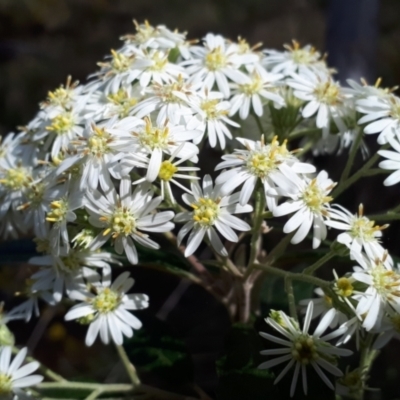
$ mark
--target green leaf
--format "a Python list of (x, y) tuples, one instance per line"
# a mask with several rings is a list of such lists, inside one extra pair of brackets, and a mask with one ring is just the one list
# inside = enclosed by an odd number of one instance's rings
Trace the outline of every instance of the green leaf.
[(242, 324), (236, 324), (232, 328), (225, 341), (224, 355), (217, 362), (217, 370), (219, 378), (219, 384), (217, 390), (217, 396), (218, 400), (238, 400), (249, 399), (254, 400), (279, 399), (277, 388), (273, 385), (274, 375), (268, 371), (256, 368), (263, 360), (259, 353), (262, 348), (262, 344), (261, 339), (253, 327)]
[(156, 380), (167, 386), (174, 388), (174, 391), (192, 382), (194, 376), (192, 359), (183, 341), (173, 333), (166, 323), (158, 320), (154, 317), (149, 317), (142, 318), (143, 328), (136, 333), (134, 337), (124, 342), (124, 347), (128, 356), (139, 372), (140, 376), (146, 375), (145, 380)]

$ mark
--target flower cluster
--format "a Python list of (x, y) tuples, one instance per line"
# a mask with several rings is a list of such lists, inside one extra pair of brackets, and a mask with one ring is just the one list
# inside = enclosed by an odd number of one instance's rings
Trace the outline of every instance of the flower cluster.
[[(138, 264), (143, 248), (158, 250), (163, 239), (174, 237), (184, 256), (192, 257), (203, 241), (210, 246), (217, 264), (243, 278), (251, 275), (251, 269), (262, 261), (261, 235), (266, 232), (264, 218), (287, 217), (281, 228), (293, 245), (311, 239), (313, 249), (321, 247), (330, 231), (341, 231), (333, 244), (358, 265), (341, 277), (335, 273), (330, 292), (317, 288), (318, 299), (302, 300), (301, 305), (308, 305), (303, 330), (294, 318), (279, 311), (265, 321), (286, 339), (261, 332), (262, 337), (285, 347), (281, 349), (263, 351), (264, 355), (282, 355), (259, 366), (268, 369), (288, 360), (276, 383), (293, 367), (294, 373), (290, 393), (294, 395), (300, 371), (305, 394), (307, 390), (306, 368), (310, 365), (330, 388), (334, 387), (323, 370), (339, 378), (342, 374), (335, 364), (336, 358), (350, 354), (326, 342), (339, 337), (338, 344), (344, 344), (354, 336), (376, 335), (375, 347), (380, 348), (393, 337), (400, 337), (400, 273), (380, 241), (386, 225), (377, 225), (365, 215), (362, 204), (355, 215), (335, 201), (335, 183), (326, 172), (303, 160), (304, 154), (338, 153), (351, 146), (351, 160), (362, 144), (363, 134), (378, 134), (378, 143), (386, 146), (377, 153), (388, 159), (378, 164), (382, 169), (393, 171), (383, 183), (389, 186), (400, 182), (400, 99), (390, 90), (349, 81), (349, 87), (342, 87), (320, 53), (310, 46), (302, 47), (296, 42), (281, 51), (251, 47), (243, 38), (235, 42), (209, 32), (199, 43), (185, 39), (187, 35), (162, 26), (153, 27), (147, 23), (136, 25), (137, 33), (124, 36), (121, 48), (112, 51), (83, 85), (67, 78), (66, 84), (48, 93), (35, 117), (17, 134), (9, 133), (0, 144), (0, 236), (5, 239), (29, 233), (34, 235), (39, 255), (28, 260), (35, 268), (24, 291), (28, 299), (9, 312), (6, 317), (29, 320), (40, 313), (39, 300), (53, 305), (66, 298), (77, 302), (64, 317), (88, 325), (86, 344), (91, 346), (99, 335), (104, 343), (114, 342), (120, 346), (142, 323), (131, 312), (149, 307), (149, 300), (146, 294), (128, 294), (135, 280), (125, 271), (112, 281), (112, 272), (124, 263)], [(32, 363), (20, 369), (24, 351), (9, 365), (9, 347), (4, 347), (0, 356), (0, 395), (40, 381), (38, 377), (22, 378), (37, 367)], [(232, 249), (248, 234), (252, 235), (249, 261), (236, 266), (231, 259)], [(224, 151), (221, 162), (215, 166), (215, 179), (200, 172), (209, 148)], [(308, 333), (311, 319), (318, 316), (322, 318), (313, 335)], [(346, 168), (338, 188), (346, 179), (350, 171)], [(327, 327), (338, 329), (324, 335)]]

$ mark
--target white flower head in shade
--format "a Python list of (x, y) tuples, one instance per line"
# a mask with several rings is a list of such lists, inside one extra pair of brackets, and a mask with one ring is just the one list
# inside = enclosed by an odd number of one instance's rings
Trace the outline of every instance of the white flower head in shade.
[(258, 180), (260, 179), (264, 187), (268, 207), (271, 211), (276, 205), (276, 198), (268, 195), (268, 190), (275, 187), (275, 183), (288, 180), (285, 170), (282, 170), (282, 166), (287, 164), (294, 173), (310, 173), (315, 172), (315, 167), (309, 164), (301, 163), (286, 147), (286, 140), (280, 145), (276, 136), (273, 139), (270, 144), (266, 144), (262, 135), (260, 141), (254, 141), (244, 138), (236, 138), (246, 149), (236, 149), (233, 154), (226, 155), (222, 156), (223, 161), (214, 168), (217, 170), (233, 167), (232, 169), (223, 172), (216, 178), (216, 183), (222, 185), (221, 191), (225, 193), (230, 193), (237, 187), (244, 183), (240, 193), (240, 204), (243, 205), (248, 202), (256, 186)]
[(339, 84), (333, 80), (329, 74), (323, 73), (313, 73), (304, 71), (302, 75), (293, 74), (293, 79), (288, 79), (287, 84), (294, 89), (293, 95), (307, 103), (302, 110), (302, 115), (306, 120), (316, 114), (316, 126), (322, 129), (326, 137), (329, 133), (331, 119), (335, 124), (341, 133), (348, 130), (343, 119), (345, 107), (344, 106), (345, 97)]
[(191, 231), (188, 240), (185, 255), (187, 257), (194, 253), (206, 234), (216, 252), (223, 256), (227, 256), (227, 252), (218, 235), (216, 230), (220, 232), (226, 239), (232, 242), (238, 242), (238, 237), (232, 228), (241, 231), (247, 231), (252, 228), (245, 222), (231, 214), (251, 212), (253, 208), (249, 205), (238, 205), (239, 193), (228, 195), (223, 195), (220, 190), (220, 186), (213, 187), (212, 179), (209, 175), (205, 175), (203, 179), (203, 187), (201, 189), (197, 182), (193, 182), (191, 187), (193, 195), (185, 193), (182, 197), (185, 203), (191, 207), (194, 211), (179, 213), (174, 220), (177, 222), (185, 222), (185, 224), (178, 233), (178, 244), (180, 244), (184, 237)]
[(271, 193), (276, 193), (282, 196), (289, 197), (289, 199), (272, 210), (274, 216), (280, 216), (295, 213), (286, 223), (283, 229), (284, 233), (296, 232), (292, 238), (290, 243), (297, 244), (302, 241), (313, 226), (313, 249), (317, 248), (326, 237), (327, 233), (327, 229), (325, 223), (325, 219), (329, 217), (330, 203), (334, 199), (328, 195), (336, 184), (328, 177), (327, 171), (321, 171), (316, 178), (312, 179), (305, 177), (302, 178), (295, 174), (289, 175), (289, 170), (286, 176), (290, 176), (291, 183), (283, 185), (277, 181), (279, 188), (268, 191)]
[(67, 224), (75, 221), (77, 217), (74, 211), (82, 207), (83, 203), (83, 193), (77, 191), (73, 191), (68, 195), (53, 201), (50, 204), (50, 209), (46, 216), (46, 220), (52, 223), (52, 225), (49, 236), (51, 247), (56, 255), (63, 251), (68, 251), (70, 246)]
[(192, 48), (193, 58), (181, 64), (190, 66), (186, 69), (190, 76), (189, 81), (195, 85), (201, 85), (202, 89), (211, 90), (216, 82), (219, 90), (226, 99), (230, 96), (230, 89), (228, 79), (234, 82), (242, 84), (246, 83), (247, 79), (245, 74), (239, 70), (240, 66), (252, 62), (258, 58), (251, 54), (239, 54), (237, 45), (229, 42), (221, 36), (208, 33), (204, 39), (204, 47), (197, 46)]
[[(162, 125), (153, 125), (152, 121), (147, 116), (143, 120), (133, 117), (129, 117), (120, 121), (117, 128), (113, 131), (117, 132), (126, 130), (130, 131), (132, 135), (133, 149), (136, 148), (136, 151), (150, 156), (146, 178), (149, 182), (153, 182), (157, 178), (163, 158), (163, 154), (171, 155), (180, 147), (180, 152), (175, 156), (182, 158), (190, 154), (192, 162), (198, 162), (198, 147), (189, 141), (199, 137), (202, 133), (198, 130), (188, 130), (182, 125), (171, 125), (168, 121), (164, 121)], [(183, 142), (184, 146), (180, 146)]]
[(223, 95), (219, 92), (210, 92), (206, 89), (205, 91), (196, 93), (196, 96), (190, 96), (189, 104), (195, 112), (194, 116), (188, 120), (187, 127), (189, 129), (198, 129), (202, 134), (193, 140), (195, 144), (199, 144), (207, 130), (207, 134), (210, 146), (214, 148), (219, 141), (222, 150), (226, 145), (226, 138), (232, 139), (232, 135), (227, 126), (239, 127), (240, 125), (228, 118), (231, 106), (230, 102), (223, 99)]
[(257, 116), (263, 116), (263, 107), (262, 100), (270, 101), (274, 103), (275, 106), (281, 107), (285, 105), (285, 102), (283, 98), (277, 91), (278, 86), (275, 82), (279, 81), (284, 75), (267, 73), (261, 75), (255, 70), (249, 77), (248, 82), (243, 84), (231, 84), (233, 91), (233, 96), (230, 101), (232, 105), (230, 111), (230, 116), (234, 115), (239, 109), (239, 115), (241, 119), (247, 119), (251, 107)]
[(39, 363), (35, 361), (27, 364), (21, 367), (27, 354), (27, 349), (26, 347), (20, 350), (13, 360), (11, 362), (12, 348), (9, 346), (0, 347), (0, 399), (11, 400), (16, 395), (17, 400), (19, 394), (22, 398), (25, 393), (22, 389), (32, 387), (43, 381), (43, 376), (39, 375), (30, 375), (39, 368)]
[(384, 180), (383, 184), (386, 186), (391, 186), (400, 182), (400, 144), (399, 140), (400, 135), (396, 137), (388, 137), (387, 140), (390, 144), (394, 151), (388, 150), (379, 150), (378, 154), (388, 159), (383, 161), (379, 162), (379, 167), (383, 169), (390, 170), (394, 171)]
[(400, 313), (390, 310), (388, 314), (383, 318), (381, 326), (378, 333), (380, 333), (376, 339), (373, 345), (373, 349), (380, 349), (389, 343), (393, 339), (400, 340)]
[(391, 266), (391, 260), (388, 256), (386, 251), (382, 258), (371, 260), (363, 255), (355, 257), (360, 266), (352, 267), (354, 271), (352, 275), (354, 279), (367, 285), (365, 292), (358, 292), (355, 297), (358, 301), (356, 309), (357, 315), (363, 319), (363, 327), (369, 331), (373, 329), (380, 329), (381, 323), (385, 313), (393, 310), (400, 314), (400, 274)]
[(320, 297), (311, 299), (305, 299), (300, 301), (299, 305), (303, 306), (302, 311), (305, 315), (308, 305), (311, 301), (313, 304), (313, 310), (312, 319), (319, 317), (322, 319), (328, 312), (332, 313), (331, 309), (335, 311), (334, 316), (329, 326), (332, 329), (341, 324), (347, 321), (347, 316), (339, 310), (335, 309), (332, 303), (332, 298), (326, 295), (321, 288), (318, 288), (313, 291)]
[(103, 343), (108, 344), (111, 340), (118, 345), (122, 345), (123, 341), (123, 336), (132, 337), (134, 329), (140, 329), (142, 325), (140, 321), (127, 310), (137, 310), (147, 308), (149, 304), (147, 295), (143, 294), (126, 294), (134, 284), (134, 280), (130, 276), (129, 272), (125, 272), (118, 276), (112, 284), (111, 281), (110, 270), (103, 270), (103, 277), (94, 271), (89, 269), (84, 268), (84, 273), (88, 289), (74, 291), (69, 294), (70, 298), (81, 302), (70, 309), (65, 316), (66, 320), (80, 319), (81, 323), (90, 323), (85, 342), (87, 346), (91, 346), (94, 342), (99, 333)]
[[(158, 180), (160, 181), (161, 189), (161, 196), (164, 200), (166, 192), (169, 199), (172, 203), (176, 203), (172, 192), (171, 183), (177, 186), (181, 189), (191, 194), (193, 193), (186, 187), (176, 180), (178, 179), (193, 180), (201, 179), (195, 176), (184, 174), (188, 172), (193, 172), (201, 169), (197, 167), (184, 167), (180, 165), (192, 157), (190, 154), (183, 158), (174, 160), (176, 156), (180, 151), (184, 144), (181, 144), (174, 152), (169, 159), (162, 161), (160, 169), (158, 175)], [(146, 178), (142, 178), (132, 183), (134, 184), (138, 184), (146, 181)]]
[(289, 75), (295, 72), (301, 72), (305, 70), (318, 71), (327, 71), (327, 67), (319, 52), (315, 48), (310, 45), (303, 46), (302, 48), (299, 42), (293, 40), (291, 45), (288, 44), (284, 45), (286, 51), (269, 50), (265, 50), (266, 56), (263, 60), (263, 64), (267, 66), (274, 73), (282, 73), (286, 75)]
[(371, 96), (365, 99), (356, 100), (356, 110), (366, 115), (359, 119), (358, 124), (366, 124), (364, 131), (367, 134), (374, 134), (379, 133), (377, 141), (380, 145), (387, 143), (389, 138), (395, 136), (400, 136), (400, 99), (393, 94), (386, 96)]
[(100, 247), (111, 238), (115, 249), (118, 254), (125, 253), (129, 261), (133, 264), (138, 263), (138, 256), (134, 241), (146, 247), (154, 249), (158, 249), (159, 245), (149, 238), (144, 232), (165, 232), (170, 231), (174, 228), (174, 224), (170, 221), (174, 216), (173, 211), (167, 211), (154, 213), (155, 209), (159, 206), (162, 201), (162, 197), (157, 197), (153, 199), (153, 191), (149, 189), (149, 185), (147, 182), (138, 185), (132, 194), (132, 184), (129, 176), (120, 180), (119, 196), (113, 188), (104, 196), (97, 191), (87, 193), (87, 201), (85, 206), (90, 216), (88, 221), (95, 227), (102, 228), (102, 232), (96, 237), (93, 243), (94, 248)]
[(355, 253), (361, 255), (363, 249), (370, 259), (374, 259), (377, 257), (382, 257), (385, 250), (380, 244), (378, 239), (382, 237), (382, 230), (386, 229), (389, 225), (386, 224), (382, 226), (376, 225), (374, 221), (369, 220), (364, 214), (364, 208), (362, 204), (359, 205), (358, 214), (354, 215), (350, 213), (347, 209), (337, 204), (333, 204), (330, 210), (330, 215), (331, 219), (326, 221), (326, 225), (336, 229), (342, 230), (346, 231), (338, 235), (337, 240), (338, 242), (343, 244), (349, 248), (351, 257), (353, 260), (355, 257)]
[(265, 320), (269, 325), (281, 334), (285, 338), (280, 338), (260, 331), (261, 336), (266, 339), (273, 342), (285, 346), (277, 349), (267, 350), (260, 351), (262, 355), (281, 355), (259, 365), (259, 369), (268, 369), (280, 364), (287, 362), (287, 364), (275, 380), (274, 384), (278, 383), (288, 372), (294, 366), (294, 371), (290, 391), (290, 396), (293, 397), (296, 389), (299, 374), (301, 374), (302, 384), (304, 393), (307, 394), (308, 389), (307, 376), (307, 367), (313, 367), (319, 376), (330, 389), (334, 390), (334, 386), (328, 378), (323, 370), (324, 370), (337, 377), (343, 376), (342, 372), (335, 366), (337, 357), (346, 356), (353, 354), (350, 350), (338, 348), (328, 343), (328, 341), (339, 336), (343, 333), (343, 329), (340, 328), (328, 334), (323, 335), (335, 316), (335, 312), (333, 309), (326, 313), (319, 323), (313, 334), (308, 333), (313, 312), (313, 303), (310, 302), (307, 309), (303, 329), (301, 329), (296, 322), (284, 313), (280, 311), (278, 316), (273, 318), (269, 317)]

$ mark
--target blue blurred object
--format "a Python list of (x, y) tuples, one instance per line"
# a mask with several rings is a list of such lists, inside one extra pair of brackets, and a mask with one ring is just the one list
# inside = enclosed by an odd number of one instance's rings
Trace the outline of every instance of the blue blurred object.
[(358, 81), (361, 78), (365, 78), (369, 83), (373, 83), (376, 78), (376, 65), (377, 49), (379, 0), (330, 0), (327, 10), (327, 42), (328, 62), (330, 66), (338, 70), (337, 78), (343, 85), (348, 78)]

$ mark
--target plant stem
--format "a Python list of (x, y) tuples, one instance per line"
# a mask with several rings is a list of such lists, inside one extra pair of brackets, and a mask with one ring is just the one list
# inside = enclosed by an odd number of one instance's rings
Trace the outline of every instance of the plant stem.
[(37, 385), (36, 387), (41, 390), (67, 389), (76, 390), (89, 391), (102, 390), (103, 393), (107, 393), (128, 392), (132, 391), (135, 387), (131, 384), (107, 384), (91, 383), (81, 382), (66, 381), (62, 382), (44, 382)]
[(253, 264), (254, 268), (266, 271), (274, 275), (280, 276), (284, 278), (288, 278), (295, 281), (301, 281), (310, 283), (321, 288), (330, 290), (330, 282), (323, 280), (319, 278), (301, 273), (295, 273), (288, 271), (283, 270), (275, 267), (273, 267), (267, 264)]
[(347, 162), (343, 171), (339, 182), (341, 183), (341, 182), (345, 181), (348, 177), (354, 162), (354, 160), (362, 140), (363, 135), (363, 131), (360, 127), (359, 130), (355, 140), (352, 145)]
[(103, 392), (101, 389), (97, 389), (95, 390), (88, 396), (83, 400), (94, 400), (100, 396)]
[(298, 317), (296, 308), (296, 304), (294, 294), (293, 288), (292, 281), (289, 277), (285, 277), (285, 290), (287, 294), (289, 309), (291, 317), (298, 321)]
[[(364, 175), (375, 163), (379, 158), (381, 156), (377, 153), (375, 153), (358, 171), (348, 178), (342, 182), (334, 189), (332, 193), (332, 197), (336, 198), (337, 197), (349, 187), (353, 184), (359, 179), (364, 176)], [(384, 149), (388, 148), (388, 143), (380, 148), (381, 150)]]
[(317, 133), (321, 131), (321, 129), (319, 128), (312, 128), (308, 129), (304, 129), (292, 132), (288, 135), (288, 139), (291, 140), (297, 139), (307, 135)]
[(258, 252), (260, 247), (261, 235), (261, 228), (263, 220), (263, 214), (265, 207), (265, 198), (264, 189), (261, 185), (256, 192), (255, 197), (255, 208), (254, 212), (253, 223), (252, 236), (250, 246), (250, 253), (248, 265), (248, 269), (256, 261)]
[(303, 273), (307, 275), (313, 275), (315, 272), (316, 271), (327, 262), (337, 254), (332, 250), (330, 251), (310, 266), (304, 269)]
[(140, 380), (138, 376), (135, 368), (131, 362), (130, 361), (122, 345), (116, 345), (116, 349), (129, 377), (134, 387), (136, 387), (140, 385)]
[(252, 114), (254, 117), (256, 121), (258, 128), (260, 132), (260, 135), (264, 134), (264, 130), (262, 126), (261, 121), (258, 115), (257, 115), (253, 112)]

